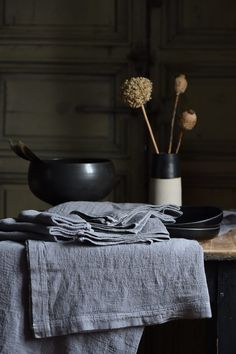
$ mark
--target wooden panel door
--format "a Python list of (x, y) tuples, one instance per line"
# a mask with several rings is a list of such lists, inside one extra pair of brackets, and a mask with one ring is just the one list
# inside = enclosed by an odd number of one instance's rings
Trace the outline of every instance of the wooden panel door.
[(146, 2), (142, 0), (103, 0), (99, 1), (55, 0), (49, 2), (45, 0), (30, 1), (26, 0), (0, 0), (0, 162), (0, 204), (1, 216), (12, 215), (22, 208), (44, 208), (45, 204), (33, 197), (27, 186), (27, 174), (28, 164), (14, 155), (9, 149), (8, 138), (19, 139), (24, 141), (43, 158), (62, 157), (103, 157), (113, 159), (117, 173), (117, 182), (113, 192), (108, 198), (117, 201), (145, 201), (147, 188), (146, 183), (145, 132), (142, 119), (121, 103), (120, 92), (120, 85), (129, 76), (146, 73), (145, 59), (132, 61), (132, 52), (138, 47), (145, 48), (147, 44), (146, 37)]
[(232, 0), (221, 1), (205, 0), (175, 0), (177, 1), (167, 0), (164, 1), (153, 1), (150, 13), (151, 29), (151, 51), (153, 59), (153, 64), (150, 68), (150, 75), (156, 87), (155, 102), (153, 110), (157, 111), (156, 124), (161, 136), (162, 142), (165, 149), (168, 138), (170, 117), (163, 108), (167, 106), (172, 111), (174, 96), (174, 77), (181, 73), (186, 74), (189, 84), (186, 94), (181, 99), (183, 108), (193, 108), (198, 113), (198, 122), (193, 131), (185, 134), (181, 152), (183, 183), (183, 204), (208, 205), (217, 205), (224, 208), (236, 207), (236, 141), (235, 108), (236, 74), (236, 54), (235, 50), (236, 40), (236, 3)]

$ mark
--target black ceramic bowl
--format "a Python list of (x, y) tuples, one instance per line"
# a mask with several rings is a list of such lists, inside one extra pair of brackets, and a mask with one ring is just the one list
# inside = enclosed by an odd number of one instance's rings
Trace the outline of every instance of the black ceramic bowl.
[(167, 225), (166, 226), (172, 238), (183, 238), (200, 240), (212, 238), (218, 235), (220, 228), (220, 223), (223, 217), (223, 211), (217, 207), (207, 206), (182, 206), (181, 210), (184, 214), (176, 219), (176, 223)]
[(113, 188), (115, 179), (115, 171), (113, 163), (109, 160), (105, 159), (53, 159), (40, 162), (30, 162), (28, 173), (28, 181), (29, 187), (33, 194), (42, 200), (50, 204), (55, 205), (63, 202), (80, 200), (93, 201), (101, 200), (109, 194)]
[(214, 225), (218, 224), (222, 221), (223, 215), (223, 211), (217, 207), (211, 206), (183, 206), (182, 205), (181, 210), (183, 212), (182, 216), (181, 216), (176, 219), (176, 223), (173, 225), (180, 227), (197, 228), (210, 227)]
[(167, 226), (167, 230), (169, 231), (171, 239), (172, 238), (180, 238), (191, 239), (200, 240), (209, 239), (214, 237), (217, 236), (220, 230), (220, 224), (216, 224), (218, 225), (213, 225), (208, 227), (196, 228), (185, 227), (171, 226)]

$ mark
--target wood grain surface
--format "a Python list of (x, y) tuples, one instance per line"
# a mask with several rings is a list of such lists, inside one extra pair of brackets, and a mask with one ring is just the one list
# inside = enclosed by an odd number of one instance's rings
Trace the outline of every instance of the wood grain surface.
[(217, 236), (209, 240), (200, 241), (201, 246), (202, 245), (204, 252), (204, 256), (205, 260), (231, 260), (235, 259), (236, 261), (236, 229), (235, 229), (223, 235), (219, 236)]

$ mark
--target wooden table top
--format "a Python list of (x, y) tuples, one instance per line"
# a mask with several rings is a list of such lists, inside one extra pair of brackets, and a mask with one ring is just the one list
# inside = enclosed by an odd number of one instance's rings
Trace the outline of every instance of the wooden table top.
[(225, 234), (220, 236), (216, 236), (215, 238), (207, 240), (201, 241), (199, 242), (203, 248), (204, 252), (204, 256), (205, 260), (236, 260), (236, 229)]

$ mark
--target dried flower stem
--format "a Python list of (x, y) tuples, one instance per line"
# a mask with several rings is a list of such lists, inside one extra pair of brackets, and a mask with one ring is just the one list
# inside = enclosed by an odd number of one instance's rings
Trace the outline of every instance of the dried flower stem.
[(176, 150), (176, 153), (178, 153), (183, 139), (184, 131), (185, 130), (181, 129), (179, 134), (179, 138)]
[(141, 105), (142, 111), (147, 125), (151, 138), (152, 142), (154, 146), (155, 150), (156, 153), (159, 154), (159, 150), (156, 143), (153, 133), (151, 126), (148, 119), (144, 105)]
[(179, 99), (179, 94), (176, 94), (175, 102), (172, 116), (171, 125), (170, 139), (169, 144), (168, 153), (171, 153), (173, 141), (173, 135), (175, 119), (177, 107)]

